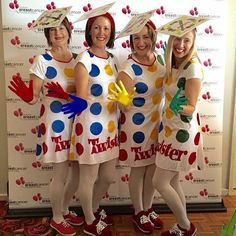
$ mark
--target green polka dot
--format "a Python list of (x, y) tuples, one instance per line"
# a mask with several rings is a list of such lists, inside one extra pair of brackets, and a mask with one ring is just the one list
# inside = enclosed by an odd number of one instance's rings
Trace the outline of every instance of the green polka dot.
[(191, 119), (192, 121), (192, 116), (190, 116), (180, 115), (181, 120), (185, 123), (190, 123)]
[(176, 135), (176, 140), (181, 143), (183, 143), (187, 141), (188, 141), (189, 137), (189, 134), (187, 130), (182, 130), (182, 129), (178, 131)]
[(185, 89), (186, 78), (184, 77), (180, 77), (182, 78), (179, 78), (177, 85), (178, 88), (182, 87), (184, 91)]

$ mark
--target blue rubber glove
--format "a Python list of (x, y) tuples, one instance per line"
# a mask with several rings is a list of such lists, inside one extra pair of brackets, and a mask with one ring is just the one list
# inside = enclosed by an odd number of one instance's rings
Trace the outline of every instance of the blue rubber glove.
[(68, 118), (68, 119), (73, 118), (78, 114), (80, 113), (87, 108), (87, 101), (79, 97), (69, 94), (69, 96), (73, 101), (62, 105), (61, 110), (64, 114), (68, 114), (72, 113)]
[(183, 89), (184, 88), (180, 87), (174, 96), (169, 106), (172, 111), (173, 111), (175, 115), (178, 115), (178, 112), (181, 110), (183, 110), (182, 106), (185, 105), (187, 105), (188, 97), (187, 99), (184, 95), (184, 97), (180, 97), (180, 94)]

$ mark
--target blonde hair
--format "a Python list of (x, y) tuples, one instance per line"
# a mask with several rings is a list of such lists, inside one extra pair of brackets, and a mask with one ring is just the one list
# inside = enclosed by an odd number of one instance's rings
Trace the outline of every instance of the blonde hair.
[[(177, 36), (170, 36), (168, 40), (167, 46), (166, 61), (166, 72), (168, 77), (171, 76), (172, 68), (174, 64), (174, 60), (175, 58), (173, 54), (173, 43), (176, 37)], [(178, 69), (178, 71), (177, 75), (181, 73), (186, 65), (190, 61), (194, 58), (198, 58), (199, 59), (197, 54), (196, 41), (196, 29), (195, 29), (190, 32), (193, 32), (194, 36), (192, 48), (190, 50), (186, 58), (181, 64)]]

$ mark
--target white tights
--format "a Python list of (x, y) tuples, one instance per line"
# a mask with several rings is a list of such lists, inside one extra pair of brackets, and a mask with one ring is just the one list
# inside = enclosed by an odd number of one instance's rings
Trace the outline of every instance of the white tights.
[[(53, 218), (56, 223), (59, 223), (64, 220), (63, 215), (63, 214), (67, 214), (69, 211), (69, 206), (73, 196), (76, 191), (78, 187), (79, 171), (79, 165), (77, 161), (64, 161), (66, 162), (58, 163), (54, 163), (53, 166), (53, 174), (52, 179), (49, 185), (49, 192), (51, 204), (52, 206)], [(69, 165), (71, 166), (69, 169)], [(67, 172), (72, 171), (69, 173)]]
[(80, 164), (80, 172), (79, 193), (79, 197), (85, 218), (86, 224), (91, 224), (95, 219), (94, 212), (96, 212), (99, 207), (99, 204), (102, 198), (107, 191), (110, 185), (115, 182), (115, 176), (116, 172), (115, 168), (117, 160), (118, 159), (114, 159), (103, 163), (90, 165), (84, 164)]
[(133, 206), (135, 210), (135, 214), (136, 214), (141, 211), (147, 211), (152, 205), (154, 194), (155, 189), (154, 188), (152, 182), (153, 175), (156, 167), (155, 164), (154, 164), (142, 167), (132, 167), (130, 172), (129, 181), (129, 187), (130, 197), (133, 204)]
[(181, 186), (180, 181), (179, 172), (162, 169), (157, 167), (155, 173), (154, 172), (153, 183), (154, 187), (157, 189), (167, 204), (172, 211), (176, 218), (177, 222), (181, 227), (185, 229), (189, 229), (190, 227), (190, 222), (188, 218), (187, 217), (186, 205), (186, 201), (184, 193)]

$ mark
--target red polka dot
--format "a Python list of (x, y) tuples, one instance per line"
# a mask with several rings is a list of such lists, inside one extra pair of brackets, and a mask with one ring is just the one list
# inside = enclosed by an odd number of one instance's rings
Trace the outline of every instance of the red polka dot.
[(124, 161), (127, 160), (128, 154), (127, 156), (127, 152), (123, 149), (122, 148), (119, 152), (119, 159), (120, 161)]
[(76, 146), (76, 151), (78, 155), (81, 155), (84, 151), (84, 150), (83, 146), (79, 143), (77, 143)]
[(42, 117), (45, 111), (45, 107), (42, 103), (40, 111), (40, 117)]
[(127, 136), (125, 132), (123, 131), (121, 131), (120, 136), (120, 142), (122, 143), (126, 142), (127, 138)]
[(77, 123), (75, 128), (75, 132), (77, 136), (81, 135), (83, 131), (83, 127), (81, 123)]
[(120, 124), (124, 124), (126, 119), (125, 115), (122, 111), (120, 117)]
[(42, 145), (43, 150), (43, 154), (46, 154), (48, 150), (48, 146), (44, 143)]
[(44, 123), (42, 123), (41, 125), (40, 123), (40, 128), (42, 136), (43, 135), (45, 135), (46, 131), (46, 127)]
[(194, 140), (194, 144), (197, 145), (199, 144), (200, 136), (200, 132), (198, 132), (195, 137)]
[(199, 113), (197, 113), (197, 122), (200, 127), (200, 120)]
[(196, 159), (196, 152), (194, 152), (190, 154), (188, 161), (191, 166), (195, 161)]

